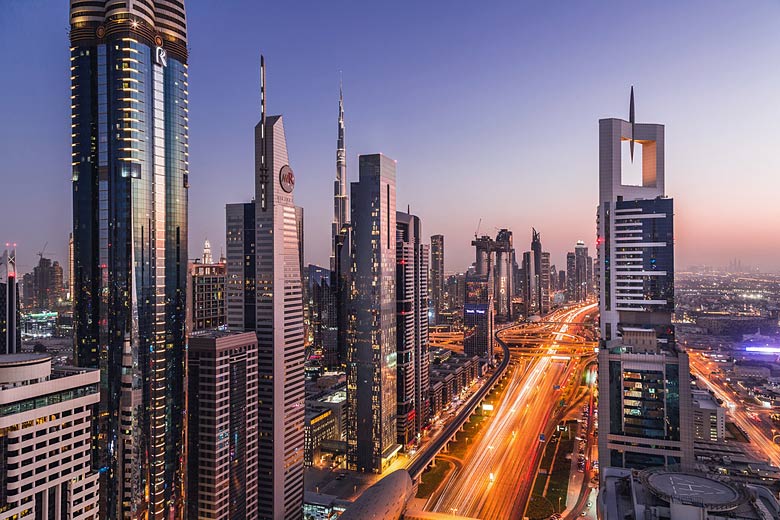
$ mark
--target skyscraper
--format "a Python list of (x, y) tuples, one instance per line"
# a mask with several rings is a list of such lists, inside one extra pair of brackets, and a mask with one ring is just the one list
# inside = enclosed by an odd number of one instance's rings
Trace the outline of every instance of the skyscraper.
[[(255, 330), (258, 340), (259, 491), (258, 510), (260, 519), (292, 519), (301, 517), (303, 494), (304, 411), (304, 333), (299, 214), (293, 200), (295, 177), (289, 163), (283, 119), (281, 115), (266, 117), (265, 74), (264, 59), (261, 55), (261, 121), (255, 126), (255, 190), (254, 215), (255, 241), (255, 272), (254, 295), (244, 294), (239, 302), (244, 306), (253, 297), (256, 304), (254, 329), (245, 325), (244, 330)], [(247, 237), (242, 232), (243, 238), (235, 243), (234, 254), (240, 249), (239, 244), (247, 245)], [(252, 220), (244, 214), (243, 225)], [(248, 261), (244, 254), (244, 268)], [(247, 308), (243, 307), (245, 320)]]
[(256, 308), (257, 304), (256, 293), (257, 260), (256, 247), (256, 209), (254, 201), (247, 203), (226, 204), (226, 317), (228, 326), (233, 330), (256, 330)]
[(543, 251), (539, 232), (532, 228), (531, 250), (524, 253), (522, 269), (524, 278), (524, 298), (527, 317), (538, 313), (543, 315), (550, 311), (550, 258), (549, 253)]
[(428, 300), (429, 246), (422, 243), (422, 226), (419, 217), (408, 213), (396, 212), (396, 250), (397, 362), (398, 413), (397, 418), (398, 443), (405, 447), (414, 443), (428, 419), (430, 411), (429, 392), (430, 388), (428, 344)]
[(575, 252), (568, 252), (567, 255), (566, 284), (566, 298), (568, 302), (577, 302), (577, 268)]
[[(600, 192), (598, 214), (599, 303), (601, 335), (599, 357), (599, 456), (602, 469), (609, 466), (635, 469), (693, 462), (693, 443), (690, 377), (687, 354), (677, 347), (671, 318), (674, 308), (673, 200), (664, 195), (664, 126), (657, 124), (636, 124), (631, 110), (631, 121), (604, 119), (599, 121), (600, 161)], [(625, 183), (622, 174), (621, 144), (630, 141), (632, 157), (634, 142), (643, 146), (642, 183), (638, 186)]]
[(494, 298), (495, 283), (494, 276), (495, 270), (493, 265), (495, 260), (492, 241), (487, 235), (472, 241), (476, 251), (476, 267), (474, 272), (468, 272), (465, 277), (464, 306), (463, 310), (464, 336), (464, 353), (469, 356), (478, 356), (492, 363), (493, 356)]
[(496, 318), (502, 321), (510, 321), (513, 317), (512, 299), (514, 294), (514, 278), (513, 274), (515, 261), (515, 251), (513, 245), (512, 232), (507, 229), (500, 229), (494, 242), (495, 260), (495, 287), (494, 291), (496, 306)]
[(351, 184), (352, 265), (349, 338), (347, 357), (347, 389), (349, 406), (347, 440), (347, 467), (358, 471), (379, 473), (391, 462), (401, 447), (397, 442), (396, 420), (397, 406), (396, 271), (396, 168), (395, 161), (381, 154), (359, 156), (359, 181)]
[(332, 272), (330, 286), (335, 298), (336, 313), (335, 317), (336, 325), (336, 344), (337, 364), (345, 365), (347, 356), (348, 342), (349, 299), (350, 277), (351, 249), (350, 243), (351, 237), (349, 218), (349, 204), (347, 189), (345, 130), (343, 96), (343, 90), (340, 83), (336, 162), (336, 177), (334, 181), (334, 215), (332, 223), (332, 249), (330, 261), (330, 268)]
[(578, 241), (575, 247), (575, 262), (576, 270), (575, 274), (576, 278), (575, 285), (575, 299), (579, 302), (583, 302), (589, 297), (591, 288), (590, 273), (592, 273), (592, 261), (588, 254), (588, 250), (583, 241)]
[(258, 517), (258, 467), (257, 463), (258, 415), (257, 337), (253, 332), (233, 333), (221, 331), (203, 331), (190, 337), (188, 349), (188, 494), (187, 512), (190, 519), (204, 518), (229, 520)]
[(75, 358), (80, 366), (101, 368), (101, 397), (99, 419), (94, 434), (98, 441), (92, 464), (100, 468), (101, 517), (160, 519), (183, 514), (185, 288), (187, 271), (188, 111), (187, 41), (184, 2), (155, 0), (132, 2), (70, 0), (70, 47), (74, 270), (74, 312)]
[(433, 319), (433, 323), (438, 325), (440, 312), (444, 309), (444, 285), (445, 281), (444, 266), (444, 235), (432, 235), (431, 240), (430, 254), (431, 260), (430, 278)]

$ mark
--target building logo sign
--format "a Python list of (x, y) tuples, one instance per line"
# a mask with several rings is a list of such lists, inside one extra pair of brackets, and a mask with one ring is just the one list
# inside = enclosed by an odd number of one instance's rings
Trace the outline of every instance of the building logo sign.
[(157, 46), (155, 51), (156, 61), (157, 64), (163, 67), (167, 67), (167, 53), (165, 49), (159, 46)]
[(287, 193), (292, 193), (295, 183), (295, 177), (292, 169), (288, 165), (284, 165), (280, 170), (279, 175), (280, 184), (283, 190)]

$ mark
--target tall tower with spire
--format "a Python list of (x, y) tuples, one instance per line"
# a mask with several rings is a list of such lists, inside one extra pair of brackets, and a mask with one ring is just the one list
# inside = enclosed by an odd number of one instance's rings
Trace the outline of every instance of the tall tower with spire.
[(340, 81), (339, 97), (338, 136), (337, 140), (336, 163), (336, 177), (334, 183), (334, 216), (332, 224), (332, 253), (330, 259), (330, 265), (332, 272), (337, 270), (336, 264), (338, 251), (339, 235), (345, 234), (345, 226), (348, 222), (348, 205), (346, 183), (346, 160), (345, 137), (344, 111), (343, 104), (343, 89)]

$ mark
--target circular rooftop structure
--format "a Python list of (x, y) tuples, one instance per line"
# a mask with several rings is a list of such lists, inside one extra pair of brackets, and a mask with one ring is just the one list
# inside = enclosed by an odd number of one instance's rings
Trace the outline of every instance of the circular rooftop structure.
[(742, 487), (720, 478), (688, 471), (659, 468), (645, 470), (638, 475), (648, 490), (660, 499), (673, 503), (695, 506), (711, 511), (726, 511), (734, 509), (746, 501), (748, 497)]

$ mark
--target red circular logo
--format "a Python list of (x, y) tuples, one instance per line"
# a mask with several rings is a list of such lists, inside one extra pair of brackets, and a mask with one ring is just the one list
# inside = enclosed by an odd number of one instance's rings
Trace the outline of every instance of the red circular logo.
[(293, 191), (295, 183), (295, 177), (292, 169), (288, 165), (284, 165), (280, 170), (279, 176), (280, 184), (282, 188), (285, 192), (290, 193)]

